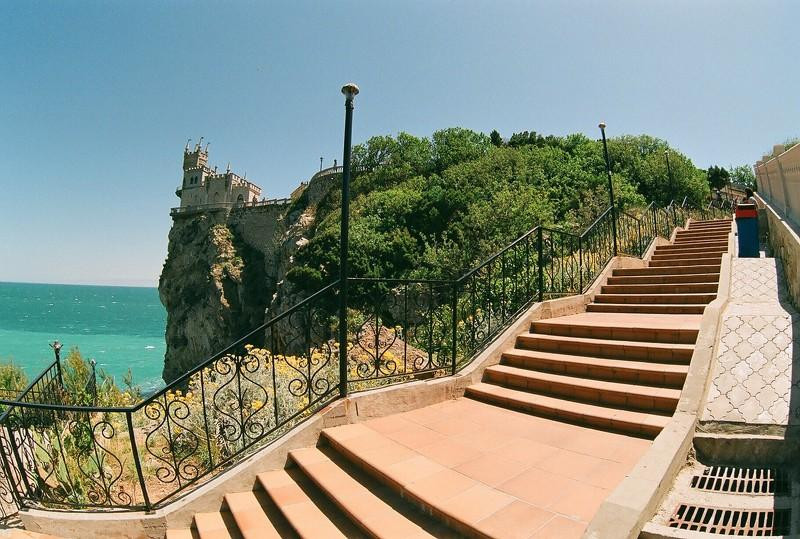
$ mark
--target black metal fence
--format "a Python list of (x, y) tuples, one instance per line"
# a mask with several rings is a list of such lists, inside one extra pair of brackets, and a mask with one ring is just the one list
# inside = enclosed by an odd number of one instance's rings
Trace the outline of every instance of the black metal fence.
[[(672, 228), (688, 218), (713, 218), (725, 212), (718, 208), (693, 209), (673, 204), (663, 210), (652, 205), (640, 212), (606, 211), (581, 234), (537, 226), (454, 281), (348, 278), (347, 343), (339, 343), (339, 282), (332, 283), (261, 326), (136, 405), (116, 408), (77, 405), (64, 395), (60, 364), (55, 362), (15, 399), (0, 399), (0, 506), (150, 510), (163, 506), (276, 439), (348, 391), (360, 391), (407, 381), (452, 374), (464, 367), (531, 304), (546, 299), (581, 293), (591, 285), (615, 253), (641, 257), (657, 235), (669, 236)], [(340, 357), (346, 358), (346, 381), (340, 380)], [(96, 395), (96, 383), (90, 378), (86, 392)]]

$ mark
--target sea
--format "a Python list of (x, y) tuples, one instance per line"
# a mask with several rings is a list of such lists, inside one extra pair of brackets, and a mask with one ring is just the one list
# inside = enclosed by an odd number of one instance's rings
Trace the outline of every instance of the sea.
[(62, 360), (71, 347), (78, 347), (83, 357), (95, 359), (98, 368), (115, 377), (118, 384), (122, 384), (122, 377), (131, 368), (134, 383), (140, 385), (146, 393), (163, 386), (161, 374), (164, 363), (166, 312), (160, 301), (157, 288), (108, 286), (13, 283), (0, 282), (0, 361), (12, 361), (24, 369), (30, 380), (55, 359), (49, 344), (56, 340), (63, 344)]

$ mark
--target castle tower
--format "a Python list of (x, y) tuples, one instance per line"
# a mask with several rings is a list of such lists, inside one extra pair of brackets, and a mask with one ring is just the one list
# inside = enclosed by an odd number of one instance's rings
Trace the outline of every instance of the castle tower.
[(201, 188), (205, 186), (207, 176), (211, 175), (211, 171), (208, 167), (208, 145), (202, 146), (203, 137), (191, 150), (188, 143), (184, 149), (183, 162), (183, 177), (182, 186), (176, 194), (181, 198), (181, 206), (201, 204), (205, 203), (204, 197)]

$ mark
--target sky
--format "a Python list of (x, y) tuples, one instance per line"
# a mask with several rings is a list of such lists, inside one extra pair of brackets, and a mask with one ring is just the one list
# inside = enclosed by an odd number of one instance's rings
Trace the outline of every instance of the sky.
[(579, 131), (596, 138), (598, 121), (606, 121), (608, 136), (645, 133), (665, 139), (701, 166), (751, 164), (775, 144), (800, 134), (797, 55), (800, 2), (792, 1), (465, 1), (243, 1), (217, 2), (162, 0), (63, 1), (5, 0), (0, 11), (0, 281), (109, 284), (155, 286), (167, 252), (170, 208), (180, 204), (173, 191), (181, 180), (182, 150), (188, 138), (210, 141), (210, 164), (231, 169), (260, 185), (268, 198), (285, 196), (320, 167), (341, 159), (344, 109), (340, 87), (351, 80), (361, 87), (354, 114), (354, 142), (402, 131), (425, 137), (437, 129), (460, 126), (488, 133), (495, 128), (505, 137), (522, 130), (561, 135)]

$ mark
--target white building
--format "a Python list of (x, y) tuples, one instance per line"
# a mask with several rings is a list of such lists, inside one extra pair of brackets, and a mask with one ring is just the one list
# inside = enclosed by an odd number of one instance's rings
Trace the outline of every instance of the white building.
[(257, 202), (261, 194), (261, 188), (230, 171), (229, 165), (225, 173), (219, 174), (208, 166), (208, 145), (203, 149), (199, 143), (190, 151), (188, 143), (184, 151), (183, 164), (183, 181), (181, 186), (176, 189), (176, 194), (181, 200), (180, 208), (210, 204), (222, 206), (230, 206), (250, 204)]

